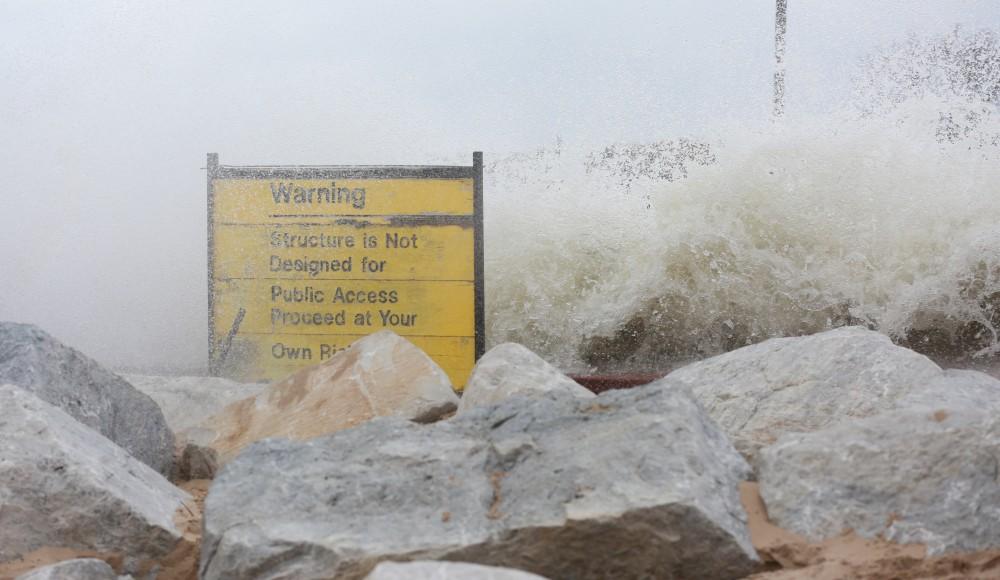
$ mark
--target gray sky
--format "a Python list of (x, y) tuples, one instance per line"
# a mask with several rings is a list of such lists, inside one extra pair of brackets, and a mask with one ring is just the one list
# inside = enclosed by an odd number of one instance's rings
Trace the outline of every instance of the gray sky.
[[(205, 152), (218, 151), (224, 163), (411, 164), (468, 161), (474, 148), (495, 155), (551, 144), (558, 138), (584, 147), (720, 131), (728, 124), (766, 122), (770, 104), (773, 45), (773, 0), (740, 0), (424, 2), (96, 1), (5, 0), (0, 5), (0, 104), (0, 162), (5, 178), (5, 209), (0, 216), (0, 243), (5, 248), (0, 286), (0, 319), (33, 322), (110, 364), (200, 366), (205, 358)], [(874, 47), (910, 33), (944, 32), (956, 24), (1000, 30), (1000, 3), (995, 0), (789, 0), (788, 110), (821, 114), (847, 99), (853, 62)]]

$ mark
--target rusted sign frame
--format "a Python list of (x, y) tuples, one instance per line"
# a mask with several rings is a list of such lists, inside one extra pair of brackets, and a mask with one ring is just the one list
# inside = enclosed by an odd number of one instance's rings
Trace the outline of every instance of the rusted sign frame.
[[(425, 215), (393, 216), (392, 220), (401, 225), (471, 225), (474, 229), (474, 356), (477, 361), (485, 351), (485, 322), (483, 184), (483, 152), (474, 152), (472, 166), (234, 166), (220, 165), (218, 153), (207, 153), (207, 189), (208, 301), (208, 357), (210, 374), (218, 375), (224, 361), (221, 357), (230, 349), (228, 345), (237, 333), (242, 317), (238, 315), (226, 337), (226, 344), (218, 343), (215, 331), (215, 215), (214, 183), (216, 179), (273, 179), (473, 179), (473, 213), (472, 217), (429, 214)], [(365, 216), (345, 216), (341, 219), (357, 223)]]

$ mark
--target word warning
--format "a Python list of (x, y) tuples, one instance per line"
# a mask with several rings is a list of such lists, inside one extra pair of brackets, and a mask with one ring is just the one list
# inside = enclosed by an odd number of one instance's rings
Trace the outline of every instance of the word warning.
[(241, 380), (274, 380), (303, 367), (322, 362), (369, 333), (389, 329), (418, 345), (447, 372), (454, 386), (460, 390), (484, 348), (482, 154), (476, 152), (471, 166), (220, 166), (217, 154), (208, 154), (209, 361), (212, 373)]

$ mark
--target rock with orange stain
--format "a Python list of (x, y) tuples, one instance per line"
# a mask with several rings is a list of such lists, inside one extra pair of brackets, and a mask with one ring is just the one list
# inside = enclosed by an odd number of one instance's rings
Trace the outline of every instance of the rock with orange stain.
[(272, 385), (257, 395), (232, 404), (183, 435), (196, 443), (216, 449), (223, 464), (231, 459), (250, 443), (266, 438), (275, 437), (304, 440), (356, 426), (377, 416), (395, 416), (419, 422), (434, 421), (457, 409), (458, 399), (445, 372), (419, 348), (391, 331), (381, 331), (365, 337), (323, 363), (302, 370)]
[(170, 428), (176, 433), (195, 427), (209, 417), (219, 412), (228, 405), (258, 394), (267, 387), (267, 383), (242, 383), (220, 377), (144, 375), (140, 374), (122, 374), (121, 376), (137, 389), (152, 398), (161, 409)]

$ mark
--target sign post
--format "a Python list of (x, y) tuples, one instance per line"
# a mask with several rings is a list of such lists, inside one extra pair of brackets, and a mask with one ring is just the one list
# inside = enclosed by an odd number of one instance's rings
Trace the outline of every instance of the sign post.
[(482, 153), (474, 153), (472, 166), (220, 166), (217, 153), (208, 154), (209, 361), (211, 373), (241, 380), (274, 380), (300, 368), (324, 361), (363, 336), (387, 328), (418, 345), (446, 371), (457, 390), (462, 388), (476, 360), (484, 351), (483, 222)]

